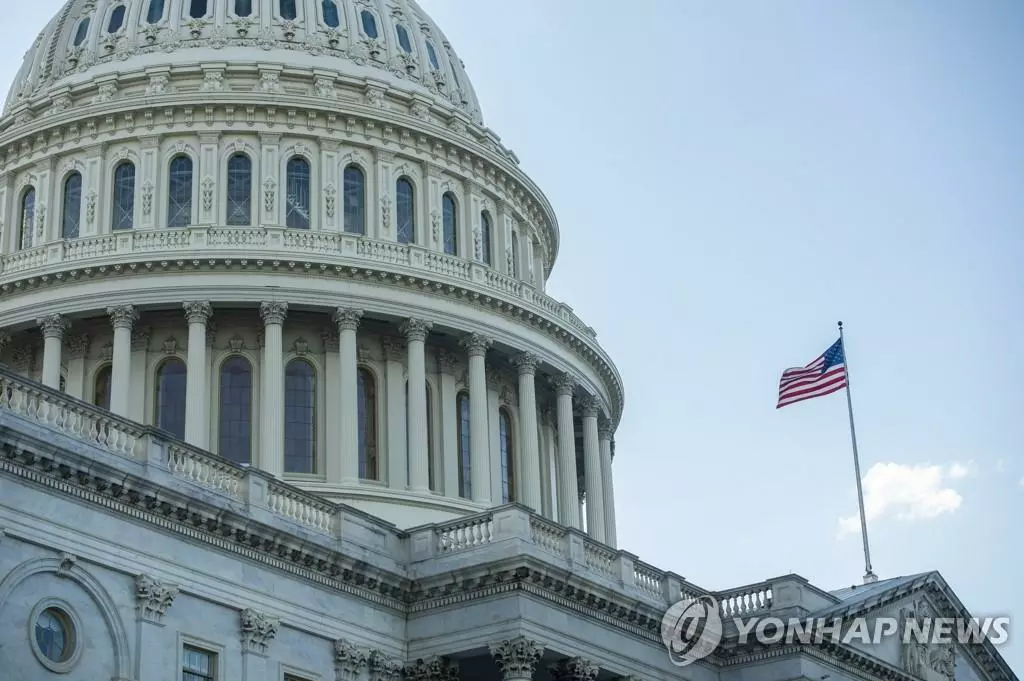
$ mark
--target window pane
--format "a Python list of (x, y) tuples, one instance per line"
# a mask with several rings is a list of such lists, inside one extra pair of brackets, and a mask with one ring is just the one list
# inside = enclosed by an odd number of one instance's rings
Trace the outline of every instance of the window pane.
[(121, 163), (115, 170), (114, 179), (114, 190), (112, 212), (112, 230), (129, 230), (133, 228), (133, 221), (135, 190), (135, 166), (129, 162)]
[(472, 498), (470, 455), (470, 403), (468, 393), (460, 392), (457, 396), (457, 439), (459, 459), (459, 495), (464, 498)]
[(251, 224), (251, 215), (252, 169), (250, 159), (243, 154), (236, 154), (229, 159), (228, 166), (227, 211), (227, 217), (226, 224), (234, 226), (246, 226)]
[(78, 25), (73, 44), (76, 48), (84, 42), (88, 35), (88, 31), (90, 23), (90, 18), (86, 16)]
[(156, 24), (163, 18), (164, 10), (164, 0), (150, 0), (147, 16), (147, 22), (151, 24)]
[(340, 24), (340, 20), (338, 8), (335, 0), (323, 0), (322, 7), (324, 22), (329, 28), (337, 28)]
[(502, 499), (502, 503), (508, 503), (514, 499), (514, 474), (512, 432), (510, 419), (507, 412), (503, 409), (499, 411), (499, 431)]
[(186, 368), (184, 362), (176, 358), (167, 360), (160, 365), (157, 375), (156, 396), (156, 426), (179, 438), (183, 438), (185, 430), (186, 378)]
[(70, 239), (79, 237), (81, 211), (82, 177), (78, 172), (72, 174), (65, 180), (62, 213), (62, 225), (61, 232), (62, 238)]
[(235, 0), (234, 5), (234, 12), (236, 16), (243, 17), (247, 17), (251, 15), (252, 11), (252, 0)]
[(520, 269), (519, 264), (519, 249), (517, 233), (514, 230), (511, 234), (512, 265), (512, 275), (518, 278)]
[(358, 166), (348, 165), (344, 172), (343, 206), (344, 216), (344, 231), (348, 233), (365, 234), (366, 219), (365, 210), (365, 177), (363, 171)]
[(218, 453), (224, 458), (236, 463), (245, 464), (251, 462), (252, 404), (252, 371), (250, 363), (244, 358), (236, 356), (230, 358), (223, 363), (220, 374), (219, 417), (219, 440)]
[(399, 243), (413, 243), (415, 239), (414, 192), (412, 184), (407, 178), (400, 178), (396, 184), (397, 204), (397, 237)]
[(215, 654), (187, 646), (184, 646), (182, 661), (182, 681), (214, 681), (216, 672)]
[(93, 404), (104, 409), (110, 410), (112, 365), (107, 365), (97, 372), (94, 383)]
[(457, 236), (456, 207), (455, 200), (449, 192), (443, 195), (443, 245), (445, 253), (451, 255), (457, 255)]
[(359, 474), (361, 479), (379, 480), (379, 475), (377, 452), (377, 405), (374, 378), (368, 370), (360, 368), (358, 372), (358, 382)]
[(170, 162), (169, 172), (168, 211), (168, 227), (184, 227), (189, 225), (191, 221), (192, 203), (193, 161), (187, 156), (178, 156)]
[(408, 33), (404, 26), (400, 24), (396, 26), (396, 31), (400, 47), (404, 52), (409, 53), (413, 51)]
[(117, 33), (123, 25), (125, 16), (126, 9), (124, 5), (120, 5), (111, 12), (108, 28), (108, 33)]
[(286, 205), (286, 224), (288, 228), (309, 229), (310, 225), (310, 164), (303, 158), (296, 157), (289, 160), (287, 167)]
[(378, 36), (378, 32), (375, 17), (369, 10), (363, 10), (361, 13), (361, 19), (364, 33), (371, 39), (376, 39)]
[(430, 41), (426, 41), (426, 47), (429, 61), (432, 69), (436, 71), (440, 70), (439, 62), (437, 56), (435, 49), (433, 45)]
[(296, 6), (296, 0), (280, 0), (280, 14), (282, 19), (289, 20), (293, 20), (297, 17)]
[(29, 188), (24, 194), (22, 199), (21, 222), (20, 226), (21, 238), (21, 248), (26, 249), (32, 247), (34, 241), (35, 221), (35, 192), (34, 188)]
[(189, 16), (195, 18), (204, 18), (207, 12), (207, 0), (191, 0)]
[(483, 262), (488, 265), (492, 265), (491, 244), (491, 235), (492, 229), (490, 216), (488, 212), (484, 211), (481, 215), (481, 246)]
[(285, 471), (293, 473), (315, 473), (315, 445), (316, 435), (315, 404), (316, 382), (314, 369), (307, 361), (297, 359), (288, 363), (285, 374)]

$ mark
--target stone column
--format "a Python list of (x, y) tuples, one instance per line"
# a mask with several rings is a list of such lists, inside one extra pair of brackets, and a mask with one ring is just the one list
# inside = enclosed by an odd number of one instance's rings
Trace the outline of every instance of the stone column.
[(558, 498), (559, 522), (566, 526), (579, 529), (581, 527), (575, 451), (575, 438), (573, 418), (573, 394), (576, 384), (576, 378), (566, 372), (555, 379), (557, 397), (558, 480)]
[[(70, 337), (67, 342), (68, 358), (68, 367), (65, 391), (67, 395), (90, 403), (92, 400), (91, 390), (86, 390), (85, 379), (85, 359), (90, 346), (90, 340), (87, 334), (79, 334)], [(2, 344), (0, 344), (0, 352), (2, 352)]]
[(425, 360), (425, 340), (433, 324), (429, 322), (411, 318), (402, 324), (400, 330), (405, 337), (407, 345), (408, 395), (408, 452), (411, 490), (429, 493), (429, 451), (427, 417)]
[(163, 617), (171, 606), (179, 590), (177, 586), (165, 583), (145, 574), (138, 574), (135, 580), (136, 612), (136, 649), (145, 652), (135, 656), (136, 664), (134, 679), (158, 678), (164, 675), (165, 670), (180, 665), (179, 651), (166, 644)]
[(407, 417), (405, 394), (405, 379), (403, 375), (403, 360), (407, 351), (404, 342), (394, 338), (385, 338), (381, 340), (385, 356), (386, 386), (384, 396), (386, 400), (387, 428), (386, 450), (387, 454), (387, 479), (389, 488), (403, 490), (409, 485), (408, 476), (407, 439), (406, 435)]
[(324, 348), (325, 396), (325, 412), (327, 416), (324, 423), (327, 452), (325, 459), (325, 475), (328, 483), (341, 483), (343, 479), (342, 471), (344, 452), (340, 427), (341, 408), (340, 403), (341, 390), (333, 387), (341, 385), (340, 352), (340, 342), (336, 326), (326, 328), (320, 333)]
[(259, 467), (268, 473), (279, 477), (283, 474), (284, 462), (284, 387), (283, 342), (282, 338), (283, 324), (287, 314), (288, 306), (286, 302), (262, 302), (260, 309), (260, 313), (265, 326), (264, 331), (264, 349), (262, 367), (262, 393), (260, 421), (261, 425), (260, 438), (260, 453)]
[(601, 464), (602, 496), (604, 511), (605, 543), (613, 548), (617, 548), (617, 539), (611, 452), (611, 442), (613, 434), (613, 426), (608, 422), (599, 423), (598, 436), (599, 440)]
[(131, 345), (132, 327), (139, 317), (135, 307), (128, 305), (107, 308), (107, 313), (111, 319), (114, 332), (112, 356), (110, 409), (112, 413), (124, 417), (128, 417), (130, 387), (131, 365)]
[(552, 464), (554, 460), (553, 449), (555, 445), (552, 424), (554, 420), (554, 415), (550, 409), (546, 408), (540, 414), (540, 439), (541, 453), (540, 458), (541, 468), (542, 514), (552, 520), (556, 519), (556, 506), (552, 500), (555, 494), (552, 477)]
[(490, 651), (502, 676), (502, 681), (532, 681), (538, 663), (544, 651), (544, 646), (520, 636), (513, 639), (500, 641), (489, 646)]
[(588, 397), (583, 403), (582, 411), (583, 415), (584, 464), (585, 486), (587, 491), (586, 512), (588, 534), (596, 540), (604, 542), (605, 537), (605, 521), (603, 501), (603, 486), (601, 472), (601, 461), (598, 431), (598, 415), (600, 411), (600, 401), (595, 397)]
[(334, 320), (338, 325), (339, 332), (340, 392), (339, 400), (340, 412), (340, 450), (342, 482), (348, 484), (354, 484), (359, 481), (358, 438), (358, 362), (357, 329), (363, 314), (362, 310), (344, 308), (338, 307), (334, 315)]
[(58, 390), (60, 386), (63, 341), (66, 331), (70, 328), (70, 324), (66, 318), (58, 314), (52, 314), (37, 320), (37, 325), (41, 327), (44, 340), (42, 382), (45, 386)]
[(492, 340), (476, 333), (470, 334), (461, 341), (467, 351), (469, 368), (470, 428), (470, 458), (472, 497), (475, 502), (489, 505), (491, 500), (487, 408), (487, 389), (485, 357)]
[(182, 303), (188, 325), (188, 333), (186, 394), (185, 441), (202, 449), (209, 449), (208, 426), (210, 415), (209, 384), (209, 364), (207, 358), (207, 323), (212, 314), (211, 304), (207, 301), (192, 301)]
[(523, 478), (520, 485), (520, 502), (537, 512), (542, 513), (542, 492), (537, 419), (535, 376), (538, 358), (530, 353), (524, 353), (513, 359), (513, 363), (518, 369), (519, 419), (521, 428), (520, 437), (522, 459), (520, 469)]
[(443, 466), (443, 490), (446, 497), (459, 498), (459, 454), (457, 438), (457, 424), (456, 383), (455, 374), (457, 359), (453, 354), (445, 350), (439, 350), (438, 355), (441, 423), (441, 446)]
[(498, 374), (498, 369), (492, 366), (487, 371), (486, 379), (487, 387), (487, 409), (489, 468), (490, 474), (489, 478), (490, 490), (489, 497), (494, 505), (504, 503), (501, 476), (501, 455), (499, 422), (500, 398), (500, 393), (503, 383)]
[(595, 681), (600, 670), (599, 666), (587, 660), (578, 657), (559, 661), (558, 663), (549, 666), (549, 673), (553, 681)]

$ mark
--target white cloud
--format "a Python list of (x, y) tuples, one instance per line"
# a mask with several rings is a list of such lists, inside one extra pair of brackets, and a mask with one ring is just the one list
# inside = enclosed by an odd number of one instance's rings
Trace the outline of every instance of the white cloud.
[[(905, 521), (915, 521), (932, 519), (946, 513), (953, 513), (962, 505), (962, 496), (950, 486), (951, 481), (961, 480), (972, 473), (974, 467), (972, 461), (966, 464), (956, 463), (947, 466), (937, 465), (908, 465), (891, 462), (882, 462), (872, 466), (863, 479), (866, 515), (869, 522), (886, 517), (893, 517)], [(859, 514), (839, 519), (839, 538), (860, 532)]]

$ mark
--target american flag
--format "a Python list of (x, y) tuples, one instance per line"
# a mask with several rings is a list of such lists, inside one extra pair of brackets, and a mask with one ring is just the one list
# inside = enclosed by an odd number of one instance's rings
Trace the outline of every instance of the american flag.
[(820, 356), (806, 366), (786, 369), (783, 373), (780, 382), (778, 408), (804, 400), (833, 393), (847, 386), (847, 376), (842, 339), (838, 340)]

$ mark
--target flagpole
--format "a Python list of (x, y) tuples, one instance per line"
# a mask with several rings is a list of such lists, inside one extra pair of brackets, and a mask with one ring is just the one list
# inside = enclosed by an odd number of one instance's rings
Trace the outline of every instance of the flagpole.
[(865, 564), (865, 573), (862, 581), (866, 584), (875, 583), (879, 579), (872, 569), (867, 530), (866, 518), (857, 445), (850, 387), (850, 375), (848, 358), (846, 354), (843, 332), (843, 323), (839, 320), (838, 325), (846, 375), (846, 391), (853, 456), (855, 472)]

